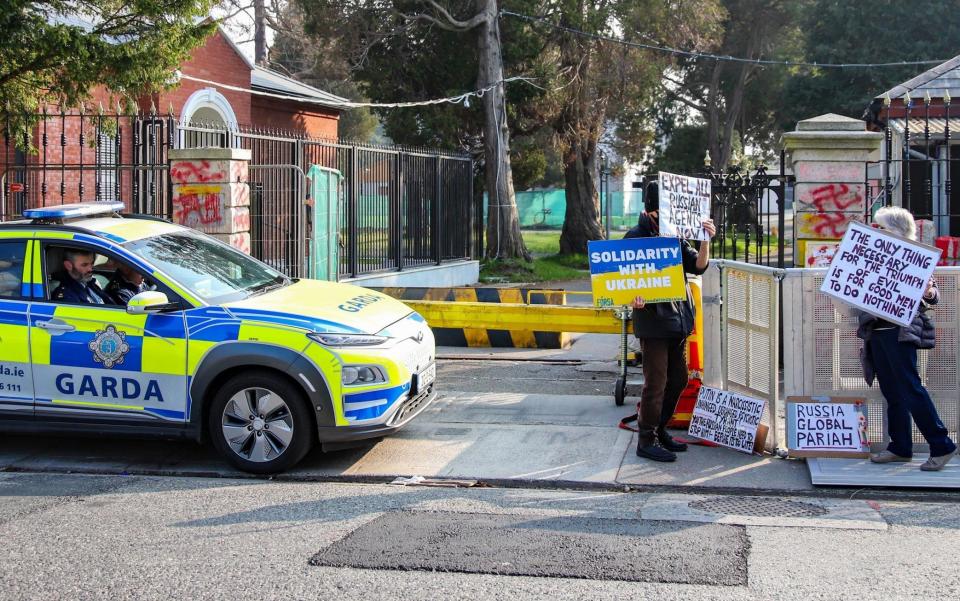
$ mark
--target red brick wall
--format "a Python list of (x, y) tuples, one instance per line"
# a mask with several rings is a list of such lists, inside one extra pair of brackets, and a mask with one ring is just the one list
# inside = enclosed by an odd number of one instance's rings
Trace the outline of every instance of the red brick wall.
[(336, 140), (338, 135), (338, 128), (339, 112), (335, 110), (267, 97), (254, 95), (252, 101), (252, 123), (258, 126), (302, 133), (309, 137)]
[[(194, 50), (192, 58), (184, 63), (180, 68), (181, 74), (242, 88), (249, 88), (251, 70), (243, 59), (218, 30), (204, 45)], [(172, 105), (174, 114), (180, 116), (187, 100), (193, 93), (204, 88), (213, 87), (229, 101), (240, 124), (251, 124), (251, 97), (249, 93), (229, 90), (189, 80), (182, 79), (179, 86), (174, 90), (157, 95), (153, 99), (159, 111), (165, 114)], [(150, 97), (141, 101), (142, 111), (150, 110)]]

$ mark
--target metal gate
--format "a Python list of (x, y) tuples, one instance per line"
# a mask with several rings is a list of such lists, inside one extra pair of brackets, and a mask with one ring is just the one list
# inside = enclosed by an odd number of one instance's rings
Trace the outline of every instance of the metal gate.
[[(783, 283), (784, 315), (784, 387), (786, 395), (862, 396), (868, 400), (869, 427), (871, 442), (886, 441), (885, 403), (878, 386), (868, 387), (863, 378), (859, 355), (862, 343), (856, 336), (857, 319), (852, 313), (819, 291), (826, 269), (787, 269)], [(960, 428), (960, 372), (958, 368), (958, 343), (960, 339), (960, 267), (937, 267), (935, 274), (942, 297), (932, 313), (936, 329), (937, 344), (934, 349), (918, 352), (918, 369), (922, 380), (934, 401), (941, 418), (955, 440)], [(924, 439), (914, 426), (914, 443), (923, 443)]]
[(780, 283), (785, 270), (735, 261), (715, 260), (703, 278), (703, 298), (705, 333), (705, 361), (704, 384), (733, 391), (766, 401), (762, 423), (769, 428), (765, 447), (771, 450), (777, 448), (783, 429), (783, 417), (780, 405), (779, 359)]

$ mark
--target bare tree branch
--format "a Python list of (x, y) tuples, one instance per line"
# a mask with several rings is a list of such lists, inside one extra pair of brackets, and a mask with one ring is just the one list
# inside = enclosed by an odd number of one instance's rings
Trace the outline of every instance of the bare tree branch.
[(461, 31), (472, 29), (484, 23), (486, 19), (484, 12), (479, 12), (467, 21), (461, 21), (455, 18), (443, 7), (434, 0), (425, 0), (427, 4), (431, 6), (436, 11), (451, 25)]

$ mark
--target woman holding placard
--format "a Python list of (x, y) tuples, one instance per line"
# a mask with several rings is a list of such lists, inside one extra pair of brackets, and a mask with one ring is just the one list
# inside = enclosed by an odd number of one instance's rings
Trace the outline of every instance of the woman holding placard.
[[(634, 334), (641, 343), (644, 382), (638, 407), (638, 437), (637, 456), (660, 462), (676, 461), (676, 452), (687, 451), (686, 444), (674, 440), (665, 427), (674, 412), (679, 398), (688, 383), (688, 371), (686, 357), (686, 341), (694, 326), (694, 307), (688, 283), (686, 289), (687, 300), (682, 301), (655, 303), (647, 303), (643, 297), (637, 295), (632, 304)], [(637, 226), (628, 231), (624, 238), (639, 238), (659, 236), (659, 193), (657, 181), (647, 185), (644, 198), (645, 212), (640, 215)], [(697, 275), (706, 271), (709, 261), (709, 240), (701, 241), (697, 250), (686, 241), (680, 240), (684, 272)], [(701, 225), (709, 238), (717, 232), (713, 221), (707, 218)]]
[[(865, 380), (871, 386), (875, 377), (887, 402), (887, 419), (890, 442), (886, 450), (871, 456), (871, 461), (877, 463), (910, 462), (912, 455), (911, 417), (929, 444), (931, 457), (919, 468), (925, 471), (940, 471), (957, 452), (957, 446), (950, 438), (929, 394), (922, 384), (917, 368), (917, 350), (933, 348), (935, 341), (935, 329), (927, 311), (939, 301), (939, 294), (935, 281), (931, 279), (924, 295), (921, 309), (909, 327), (902, 327), (866, 313), (858, 312), (858, 337), (865, 341), (862, 353)], [(912, 240), (916, 240), (916, 224), (910, 212), (900, 207), (885, 207), (878, 210), (874, 218), (875, 226)]]

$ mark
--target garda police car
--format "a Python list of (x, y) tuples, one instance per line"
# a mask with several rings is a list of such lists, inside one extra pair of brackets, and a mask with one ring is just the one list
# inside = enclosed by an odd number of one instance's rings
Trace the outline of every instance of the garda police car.
[[(233, 466), (256, 473), (272, 473), (294, 466), (317, 441), (327, 449), (348, 446), (351, 441), (391, 434), (421, 412), (434, 399), (435, 341), (423, 318), (401, 303), (378, 292), (343, 284), (290, 278), (218, 240), (182, 226), (144, 216), (120, 216), (122, 203), (84, 203), (24, 210), (25, 221), (0, 223), (0, 429), (19, 431), (187, 437), (198, 440), (207, 437)], [(127, 303), (110, 293), (118, 284), (134, 288)]]

